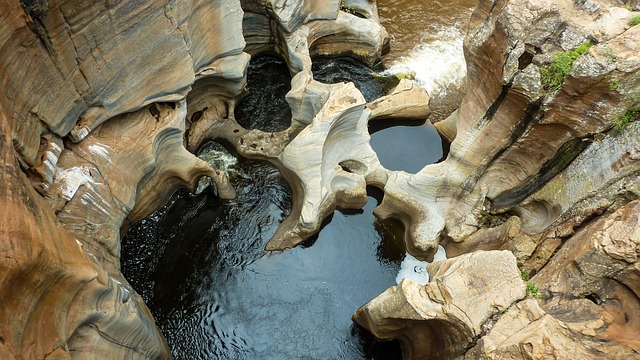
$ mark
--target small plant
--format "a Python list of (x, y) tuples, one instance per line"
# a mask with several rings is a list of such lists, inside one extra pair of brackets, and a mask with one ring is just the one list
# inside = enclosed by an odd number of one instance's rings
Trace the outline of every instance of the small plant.
[(505, 222), (507, 220), (508, 216), (509, 215), (500, 214), (502, 215), (496, 215), (492, 214), (485, 210), (481, 210), (480, 215), (478, 219), (479, 224), (485, 227), (494, 227)]
[(520, 276), (522, 280), (526, 282), (530, 280), (530, 276), (528, 272), (524, 268), (520, 268)]
[(573, 51), (567, 51), (557, 52), (552, 55), (553, 62), (546, 66), (540, 68), (541, 79), (544, 89), (551, 91), (557, 90), (562, 84), (566, 75), (568, 75), (572, 69), (573, 62), (581, 55), (588, 51), (593, 45), (591, 42), (587, 41), (579, 46)]
[(610, 90), (615, 90), (619, 89), (621, 85), (619, 81), (614, 79), (610, 81)]
[(532, 283), (533, 282), (528, 282), (525, 289), (528, 296), (529, 295), (535, 299), (544, 299), (544, 296), (540, 291), (536, 284)]
[(640, 15), (635, 15), (629, 22), (629, 26), (633, 26), (632, 27), (640, 24)]
[(624, 112), (626, 113), (616, 119), (615, 124), (617, 129), (620, 130), (625, 126), (628, 124), (637, 120), (640, 118), (640, 109), (636, 107), (634, 107)]

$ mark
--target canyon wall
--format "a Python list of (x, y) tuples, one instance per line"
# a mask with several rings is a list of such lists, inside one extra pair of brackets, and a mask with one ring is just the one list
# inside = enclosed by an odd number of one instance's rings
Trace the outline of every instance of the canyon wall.
[[(0, 261), (1, 295), (5, 305), (0, 312), (0, 354), (2, 358), (166, 358), (172, 357), (145, 304), (120, 273), (120, 233), (158, 208), (179, 188), (193, 188), (201, 176), (212, 178), (217, 195), (224, 199), (236, 196), (226, 174), (194, 156), (192, 152), (208, 139), (227, 139), (244, 156), (269, 160), (278, 165), (296, 189), (296, 209), (274, 239), (272, 248), (289, 247), (318, 231), (321, 222), (337, 205), (361, 207), (364, 187), (363, 175), (347, 172), (347, 166), (357, 168), (359, 163), (348, 163), (340, 168), (341, 148), (323, 147), (341, 129), (357, 129), (340, 142), (356, 139), (368, 148), (367, 111), (362, 94), (351, 84), (324, 85), (312, 79), (311, 56), (349, 56), (370, 64), (378, 60), (389, 41), (385, 30), (379, 25), (375, 2), (363, 1), (197, 1), (134, 1), (93, 3), (3, 0), (0, 4), (0, 70), (2, 85), (0, 104), (2, 167), (0, 237), (4, 255)], [(286, 59), (293, 77), (291, 92), (286, 96), (294, 115), (291, 128), (277, 134), (245, 129), (234, 122), (234, 103), (245, 93), (246, 71), (251, 54), (274, 52)], [(307, 154), (319, 151), (312, 171), (302, 174), (300, 152)], [(318, 176), (332, 191), (322, 191), (316, 186)], [(369, 146), (368, 157), (374, 165), (378, 161)]]
[[(638, 328), (640, 235), (637, 221), (639, 132), (640, 104), (640, 27), (629, 24), (639, 9), (637, 4), (614, 1), (496, 1), (481, 1), (472, 16), (465, 42), (465, 55), (468, 67), (467, 90), (458, 110), (447, 119), (436, 124), (443, 135), (453, 140), (448, 158), (415, 174), (396, 174), (385, 184), (385, 199), (376, 212), (379, 216), (402, 218), (408, 228), (407, 241), (417, 257), (430, 259), (439, 243), (454, 258), (428, 266), (432, 281), (423, 288), (407, 279), (360, 308), (353, 318), (382, 339), (400, 339), (410, 358), (423, 359), (450, 358), (531, 359), (546, 358), (639, 358)], [(517, 266), (506, 267), (497, 260), (472, 265), (463, 256), (508, 249)], [(466, 267), (464, 280), (454, 287), (441, 267)], [(447, 307), (475, 297), (479, 287), (492, 302), (475, 301), (464, 305), (462, 315)], [(526, 292), (503, 301), (509, 290), (526, 283)], [(520, 273), (523, 279), (513, 284), (504, 279)], [(502, 275), (486, 281), (482, 275), (497, 271)]]
[[(353, 318), (381, 339), (401, 339), (406, 358), (508, 358), (637, 356), (640, 348), (637, 342), (640, 284), (637, 186), (640, 123), (621, 124), (640, 115), (640, 28), (627, 25), (639, 5), (613, 1), (482, 0), (473, 14), (465, 44), (468, 73), (466, 93), (457, 111), (436, 126), (452, 143), (447, 159), (413, 174), (385, 169), (369, 145), (368, 122), (392, 118), (427, 118), (429, 94), (405, 79), (386, 96), (368, 104), (353, 84), (323, 84), (312, 78), (312, 56), (347, 56), (372, 65), (388, 47), (388, 34), (379, 24), (375, 2), (363, 0), (332, 1), (131, 1), (94, 3), (0, 0), (0, 122), (2, 165), (0, 235), (0, 295), (5, 305), (0, 312), (0, 357), (6, 358), (168, 358), (172, 357), (145, 304), (120, 273), (120, 236), (128, 227), (160, 207), (177, 188), (193, 188), (199, 176), (210, 176), (221, 199), (235, 197), (225, 173), (192, 155), (208, 139), (224, 140), (245, 157), (267, 160), (276, 165), (293, 189), (293, 208), (267, 246), (268, 251), (288, 249), (319, 232), (323, 220), (337, 208), (361, 208), (367, 201), (366, 186), (382, 188), (385, 197), (375, 214), (404, 222), (406, 251), (421, 259), (431, 259), (440, 243), (452, 258), (429, 265), (432, 281), (424, 286), (405, 280), (359, 309)], [(293, 79), (286, 98), (292, 113), (291, 127), (277, 133), (244, 128), (234, 120), (234, 106), (245, 91), (246, 69), (251, 55), (271, 52), (285, 59)], [(569, 65), (558, 78), (553, 66), (568, 57)], [(534, 275), (526, 284), (519, 278)]]

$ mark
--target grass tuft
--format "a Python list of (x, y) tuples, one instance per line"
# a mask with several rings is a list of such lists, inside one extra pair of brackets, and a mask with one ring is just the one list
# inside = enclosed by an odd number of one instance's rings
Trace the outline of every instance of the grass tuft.
[(634, 16), (629, 22), (629, 26), (633, 26), (640, 25), (640, 15), (636, 15), (638, 16)]
[(536, 284), (532, 283), (533, 282), (528, 282), (526, 285), (526, 293), (535, 299), (544, 299), (544, 296), (540, 291)]
[(616, 129), (620, 130), (625, 126), (628, 124), (637, 120), (640, 118), (640, 109), (636, 107), (633, 107), (623, 114), (623, 115), (616, 119), (615, 123)]
[(581, 55), (587, 52), (593, 45), (591, 42), (587, 41), (579, 46), (574, 51), (563, 51), (554, 53), (551, 57), (553, 61), (551, 64), (541, 67), (540, 71), (542, 84), (545, 90), (554, 91), (558, 89), (563, 83), (564, 79), (572, 69), (573, 62)]

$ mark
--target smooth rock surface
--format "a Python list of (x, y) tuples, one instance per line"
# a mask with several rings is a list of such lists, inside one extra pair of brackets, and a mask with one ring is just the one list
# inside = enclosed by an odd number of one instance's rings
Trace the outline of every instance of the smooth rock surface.
[(438, 261), (427, 267), (431, 280), (427, 285), (422, 286), (408, 279), (402, 280), (400, 284), (391, 288), (357, 310), (354, 316), (354, 320), (372, 332), (377, 338), (385, 340), (399, 339), (403, 346), (403, 356), (408, 359), (431, 359), (454, 358), (464, 354), (468, 345), (483, 333), (483, 325), (493, 316), (500, 313), (525, 296), (525, 286), (520, 278), (514, 257), (509, 251), (497, 251), (487, 252), (479, 251), (454, 258)]

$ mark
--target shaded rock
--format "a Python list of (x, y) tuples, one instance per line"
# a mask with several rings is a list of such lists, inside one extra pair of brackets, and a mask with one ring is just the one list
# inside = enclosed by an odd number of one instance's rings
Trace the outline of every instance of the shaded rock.
[(454, 258), (435, 262), (428, 266), (430, 281), (425, 287), (405, 278), (398, 286), (392, 287), (357, 310), (353, 317), (355, 321), (369, 330), (378, 338), (384, 340), (399, 339), (403, 346), (403, 356), (407, 359), (431, 359), (452, 358), (463, 355), (468, 347), (483, 333), (483, 327), (495, 315), (499, 314), (525, 295), (525, 286), (521, 279), (513, 255), (507, 251), (479, 251)]

